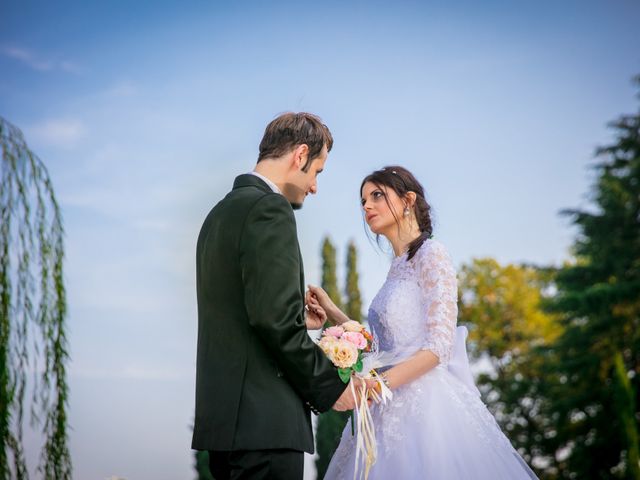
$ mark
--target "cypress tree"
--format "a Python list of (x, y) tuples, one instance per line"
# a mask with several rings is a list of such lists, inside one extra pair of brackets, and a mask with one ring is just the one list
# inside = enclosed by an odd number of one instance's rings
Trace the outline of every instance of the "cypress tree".
[[(316, 444), (317, 456), (316, 463), (317, 479), (323, 479), (330, 461), (340, 440), (340, 436), (349, 416), (349, 412), (337, 412), (332, 409), (318, 416), (316, 434)], [(341, 309), (343, 305), (340, 295), (340, 290), (338, 286), (336, 268), (336, 250), (329, 238), (325, 237), (322, 246), (321, 254), (322, 256), (322, 288), (327, 292), (334, 303)]]
[(362, 302), (358, 283), (359, 279), (357, 268), (357, 250), (353, 241), (349, 241), (348, 247), (346, 265), (346, 283), (345, 287), (346, 307), (345, 312), (350, 319), (360, 322), (362, 321)]

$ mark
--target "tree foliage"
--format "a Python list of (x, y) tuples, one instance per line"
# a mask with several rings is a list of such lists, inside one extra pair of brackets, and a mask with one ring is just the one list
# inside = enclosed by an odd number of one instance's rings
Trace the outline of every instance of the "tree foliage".
[[(28, 147), (19, 129), (0, 117), (0, 142), (2, 150), (0, 196), (0, 460), (0, 479), (29, 478), (23, 450), (23, 429), (25, 405), (30, 402), (32, 421), (43, 429), (44, 441), (39, 468), (43, 478), (61, 480), (71, 478), (72, 465), (67, 443), (67, 415), (68, 387), (66, 377), (66, 365), (68, 358), (65, 324), (66, 310), (66, 298), (63, 277), (63, 263), (64, 251), (62, 217), (46, 167)], [(32, 402), (25, 400), (28, 372), (34, 372)]]
[(573, 246), (575, 261), (559, 270), (556, 279), (558, 293), (548, 304), (548, 308), (560, 316), (564, 331), (553, 348), (557, 360), (549, 371), (559, 379), (553, 394), (554, 403), (549, 407), (557, 420), (557, 446), (564, 458), (558, 474), (560, 478), (617, 478), (640, 479), (638, 433), (639, 429), (640, 335), (640, 114), (623, 116), (611, 125), (616, 133), (614, 143), (597, 150), (597, 161), (594, 166), (595, 182), (591, 190), (591, 209), (573, 209), (564, 211), (579, 231)]
[[(357, 250), (353, 242), (348, 243), (346, 265), (345, 302), (340, 298), (340, 290), (338, 286), (336, 270), (336, 249), (327, 236), (322, 243), (322, 288), (326, 290), (336, 305), (345, 307), (345, 312), (351, 320), (362, 321), (362, 305), (360, 292), (358, 284), (357, 259)], [(318, 457), (316, 461), (317, 478), (323, 478), (333, 455), (338, 445), (343, 429), (350, 416), (350, 412), (338, 412), (331, 410), (322, 414), (318, 418), (316, 434), (316, 441)]]
[(209, 451), (194, 451), (194, 468), (196, 472), (196, 480), (215, 480), (210, 470), (209, 465)]
[(357, 269), (357, 251), (354, 241), (349, 241), (347, 249), (346, 272), (345, 292), (346, 304), (345, 312), (350, 319), (360, 322), (362, 321), (362, 302), (359, 287), (359, 275)]
[(612, 144), (597, 150), (589, 208), (564, 211), (577, 229), (572, 260), (559, 268), (544, 270), (510, 266), (501, 267), (491, 259), (476, 261), (461, 271), (461, 319), (470, 321), (477, 328), (471, 332), (472, 352), (476, 358), (484, 356), (489, 359), (493, 374), (479, 376), (479, 383), (488, 404), (513, 442), (545, 479), (603, 478), (640, 479), (639, 424), (640, 374), (640, 114), (623, 116), (612, 124), (616, 136)]
[(469, 349), (471, 357), (486, 367), (484, 372), (478, 376), (477, 383), (485, 401), (507, 435), (526, 460), (542, 473), (553, 463), (553, 458), (547, 454), (546, 439), (553, 429), (553, 421), (542, 414), (548, 400), (545, 392), (548, 388), (543, 351), (555, 341), (562, 331), (558, 318), (543, 311), (541, 303), (552, 288), (552, 272), (525, 265), (501, 265), (493, 258), (482, 258), (461, 267), (459, 274), (460, 298), (459, 315), (460, 321), (470, 323)]

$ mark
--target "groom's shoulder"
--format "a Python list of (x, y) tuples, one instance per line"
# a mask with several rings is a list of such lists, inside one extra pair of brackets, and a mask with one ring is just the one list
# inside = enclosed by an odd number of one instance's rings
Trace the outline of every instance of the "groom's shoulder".
[(243, 216), (251, 212), (268, 211), (281, 211), (293, 216), (293, 211), (291, 206), (287, 199), (282, 195), (273, 191), (263, 182), (253, 175), (247, 174), (238, 176), (234, 183), (233, 188), (219, 204), (222, 210), (234, 212), (237, 215)]

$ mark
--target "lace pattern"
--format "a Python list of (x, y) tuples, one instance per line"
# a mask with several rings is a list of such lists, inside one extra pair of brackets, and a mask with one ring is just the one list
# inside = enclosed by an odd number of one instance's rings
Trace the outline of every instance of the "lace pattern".
[[(457, 284), (456, 273), (446, 248), (437, 241), (430, 239), (425, 241), (410, 261), (405, 254), (394, 259), (384, 284), (373, 300), (369, 309), (368, 322), (378, 341), (380, 352), (390, 353), (390, 358), (406, 358), (421, 349), (428, 349), (440, 358), (439, 365), (421, 377), (394, 390), (392, 401), (385, 405), (372, 405), (372, 414), (378, 445), (378, 465), (393, 465), (403, 460), (402, 451), (417, 442), (426, 446), (433, 442), (452, 441), (451, 435), (460, 435), (467, 443), (478, 444), (478, 452), (482, 452), (478, 462), (493, 461), (485, 459), (486, 452), (492, 452), (504, 459), (504, 468), (509, 474), (500, 474), (494, 478), (536, 478), (533, 474), (523, 474), (528, 468), (520, 458), (481, 399), (447, 369), (456, 337), (457, 312)], [(326, 478), (335, 479), (351, 478), (353, 471), (355, 440), (347, 423), (339, 446), (333, 458)], [(518, 458), (518, 466), (512, 466), (513, 458)], [(445, 426), (447, 417), (451, 419), (450, 426)], [(449, 459), (443, 458), (442, 463), (448, 463)]]
[[(458, 415), (462, 415), (468, 428), (466, 435), (472, 435), (489, 448), (508, 453), (515, 452), (513, 447), (503, 433), (484, 403), (466, 387), (453, 378), (444, 366), (439, 365), (422, 377), (395, 390), (393, 401), (384, 406), (373, 405), (372, 414), (378, 442), (378, 460), (383, 461), (392, 459), (402, 445), (410, 441), (416, 434), (415, 425), (429, 425), (429, 418), (425, 418), (428, 402), (435, 401), (432, 395), (434, 391), (446, 398), (446, 406)], [(352, 437), (349, 424), (347, 423), (339, 446), (332, 460), (332, 465), (336, 474), (334, 478), (347, 478), (353, 467), (355, 444), (355, 437)]]
[(457, 284), (456, 273), (446, 248), (438, 241), (430, 239), (424, 242), (412, 259), (407, 261), (406, 253), (394, 259), (384, 285), (373, 300), (368, 315), (369, 323), (379, 339), (380, 349), (387, 352), (410, 353), (419, 349), (428, 349), (438, 356), (441, 365), (448, 365), (455, 336), (455, 330), (457, 322)]

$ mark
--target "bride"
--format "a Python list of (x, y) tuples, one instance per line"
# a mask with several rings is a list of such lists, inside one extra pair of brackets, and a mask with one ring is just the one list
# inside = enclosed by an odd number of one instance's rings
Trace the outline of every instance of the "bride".
[[(388, 361), (382, 373), (383, 382), (393, 391), (393, 399), (385, 405), (373, 404), (371, 408), (378, 446), (377, 459), (369, 474), (370, 479), (488, 480), (509, 480), (537, 478), (502, 432), (483, 402), (470, 374), (465, 347), (466, 327), (457, 327), (457, 283), (455, 270), (444, 244), (432, 239), (430, 208), (425, 199), (422, 186), (408, 170), (396, 165), (375, 171), (363, 180), (360, 191), (366, 221), (372, 232), (387, 238), (395, 253), (386, 281), (371, 303), (367, 320), (379, 343), (379, 350)], [(352, 479), (354, 475), (356, 444), (348, 424), (324, 478), (329, 479)], [(307, 301), (310, 307), (323, 307), (331, 323), (340, 324), (348, 320), (320, 287), (309, 286)]]

